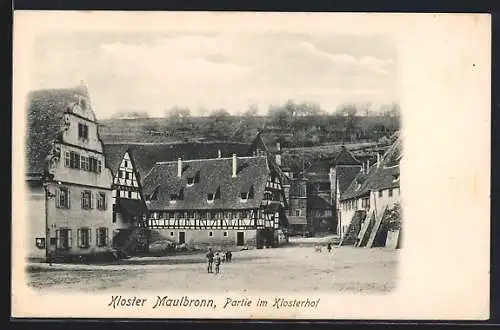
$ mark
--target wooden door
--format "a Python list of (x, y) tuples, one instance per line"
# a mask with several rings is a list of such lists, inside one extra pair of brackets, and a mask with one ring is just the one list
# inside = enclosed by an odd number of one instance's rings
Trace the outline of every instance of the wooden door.
[(244, 245), (244, 232), (237, 232), (237, 246), (241, 246)]
[(185, 232), (179, 232), (179, 244), (181, 244), (185, 243)]

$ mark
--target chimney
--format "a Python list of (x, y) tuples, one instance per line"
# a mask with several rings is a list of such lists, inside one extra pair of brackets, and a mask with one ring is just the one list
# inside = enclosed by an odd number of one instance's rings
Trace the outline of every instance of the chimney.
[(236, 154), (233, 153), (232, 160), (232, 177), (234, 178), (236, 177), (237, 167), (237, 159)]
[(178, 171), (177, 176), (180, 177), (182, 176), (182, 158), (179, 157), (178, 160)]
[(380, 165), (381, 160), (380, 153), (377, 152), (377, 169)]
[(221, 158), (221, 151), (222, 150), (218, 149), (218, 158)]

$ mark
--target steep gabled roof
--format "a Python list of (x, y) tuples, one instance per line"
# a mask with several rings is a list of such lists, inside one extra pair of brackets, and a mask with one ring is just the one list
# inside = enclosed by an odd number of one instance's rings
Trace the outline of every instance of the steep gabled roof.
[(346, 190), (349, 186), (353, 180), (358, 174), (361, 170), (361, 166), (340, 166), (336, 168), (337, 177), (338, 189), (341, 194), (346, 191)]
[(29, 92), (27, 98), (27, 135), (25, 152), (26, 158), (26, 173), (42, 175), (46, 165), (46, 160), (52, 148), (53, 143), (62, 139), (62, 130), (64, 119), (64, 113), (69, 112), (71, 104), (78, 101), (79, 97), (89, 98), (88, 91), (83, 87), (78, 87), (74, 88), (37, 90)]
[(318, 195), (312, 195), (308, 197), (307, 204), (307, 208), (310, 209), (330, 209), (332, 208), (332, 204), (326, 199)]
[(368, 173), (359, 173), (341, 196), (342, 201), (360, 197), (365, 195), (372, 191), (394, 188), (398, 188), (400, 185), (399, 177), (400, 173), (400, 161), (402, 157), (402, 142), (401, 137), (397, 134), (395, 142), (391, 145), (382, 158), (379, 166), (375, 165), (371, 166)]
[(125, 153), (129, 151), (129, 145), (104, 145), (104, 150), (105, 160), (107, 165), (111, 170), (114, 176), (119, 169), (121, 162), (125, 154)]
[[(157, 163), (143, 181), (143, 189), (146, 196), (150, 195), (156, 190), (156, 200), (150, 200), (149, 210), (179, 210), (242, 209), (259, 208), (263, 199), (266, 183), (270, 172), (268, 166), (266, 156), (257, 156), (255, 157), (237, 157), (238, 170), (236, 179), (232, 177), (232, 158), (220, 158), (183, 161), (182, 165), (187, 165), (195, 171), (199, 171), (199, 182), (195, 182), (193, 186), (187, 187), (188, 175), (184, 171), (181, 178), (177, 177), (178, 161)], [(248, 190), (251, 185), (251, 197), (245, 202), (241, 202), (241, 193)], [(169, 202), (172, 194), (177, 194), (182, 191), (182, 198), (174, 203)], [(212, 203), (207, 202), (207, 193), (214, 193), (218, 195)]]
[(349, 152), (345, 146), (341, 146), (341, 150), (337, 156), (335, 158), (332, 164), (331, 163), (332, 166), (347, 165), (361, 165), (361, 163), (350, 151)]
[(185, 160), (217, 158), (218, 150), (221, 150), (222, 157), (229, 157), (234, 153), (238, 155), (245, 155), (248, 149), (248, 144), (229, 142), (194, 142), (184, 143), (137, 143), (115, 144), (105, 144), (105, 152), (110, 154), (109, 159), (111, 165), (116, 163), (120, 153), (128, 150), (130, 155), (133, 159), (136, 170), (142, 179), (146, 176), (157, 162), (161, 162), (176, 161), (179, 157)]

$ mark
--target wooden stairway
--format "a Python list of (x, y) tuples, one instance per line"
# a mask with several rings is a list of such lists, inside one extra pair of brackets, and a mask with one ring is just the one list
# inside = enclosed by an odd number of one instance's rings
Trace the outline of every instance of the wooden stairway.
[(364, 222), (363, 223), (360, 231), (358, 237), (355, 247), (362, 247), (366, 246), (371, 230), (373, 227), (375, 220), (375, 214), (374, 210), (371, 210), (366, 217)]
[(342, 238), (338, 246), (354, 245), (356, 242), (359, 232), (360, 231), (362, 222), (366, 216), (366, 212), (361, 210), (360, 211), (356, 211), (348, 227), (347, 231)]
[(375, 218), (375, 222), (373, 227), (370, 233), (368, 241), (366, 245), (366, 247), (371, 248), (374, 246), (374, 243), (377, 236), (378, 235), (381, 228), (382, 221), (386, 212), (387, 208), (388, 207), (384, 207), (384, 209), (378, 214), (376, 214)]

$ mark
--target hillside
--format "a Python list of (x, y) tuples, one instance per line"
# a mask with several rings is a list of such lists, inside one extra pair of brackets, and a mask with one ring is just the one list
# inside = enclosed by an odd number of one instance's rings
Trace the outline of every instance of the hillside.
[(267, 117), (220, 116), (210, 117), (162, 118), (110, 119), (101, 120), (99, 129), (101, 137), (105, 143), (121, 143), (130, 142), (153, 143), (163, 143), (197, 141), (230, 141), (246, 143), (250, 143), (259, 131), (263, 130), (281, 143), (283, 147), (290, 148), (335, 144), (377, 141), (381, 138), (390, 136), (393, 132), (399, 129), (399, 118), (395, 117), (379, 116), (367, 117), (355, 116), (351, 117), (325, 115), (321, 116), (306, 116), (289, 119), (282, 121)]

